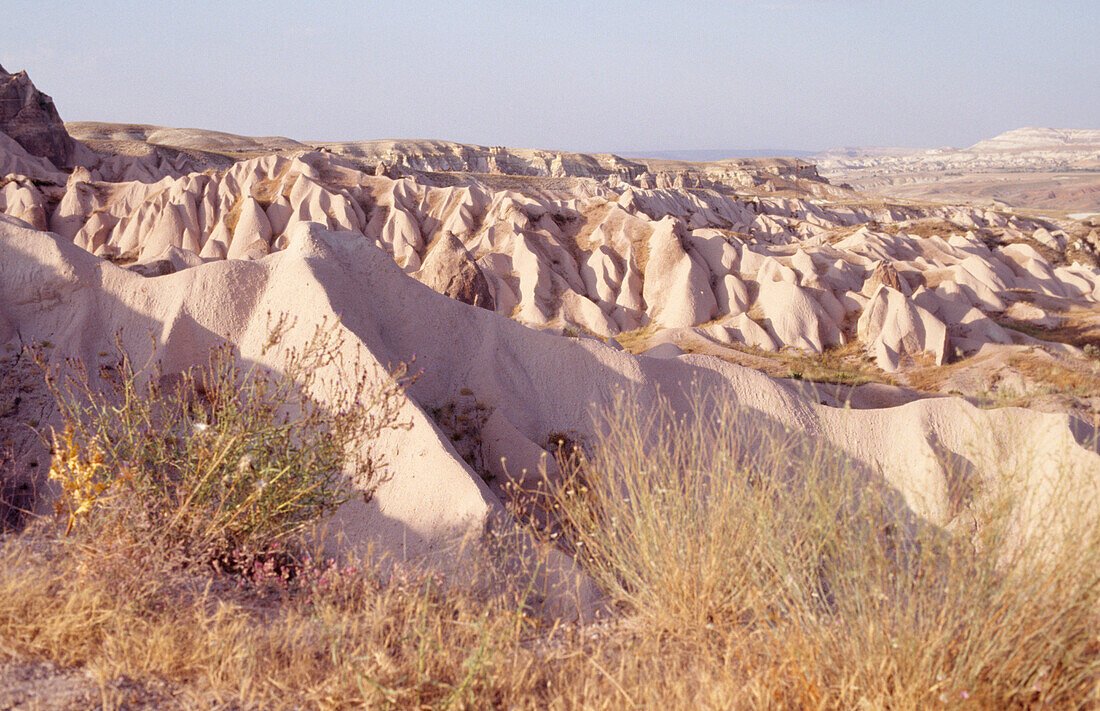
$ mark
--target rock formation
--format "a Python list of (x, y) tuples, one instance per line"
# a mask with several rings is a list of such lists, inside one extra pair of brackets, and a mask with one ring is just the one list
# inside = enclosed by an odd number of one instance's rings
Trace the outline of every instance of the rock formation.
[[(604, 337), (649, 326), (672, 331), (706, 325), (716, 319), (747, 314), (768, 337), (746, 345), (774, 345), (815, 353), (855, 340), (877, 349), (875, 336), (864, 338), (855, 323), (882, 286), (947, 324), (949, 343), (929, 347), (938, 362), (957, 351), (974, 352), (989, 338), (998, 343), (1030, 343), (1032, 339), (1017, 331), (1007, 333), (989, 319), (1016, 302), (1057, 297), (1088, 305), (1098, 298), (1097, 268), (1087, 264), (1049, 261), (1068, 234), (1049, 222), (961, 206), (922, 208), (897, 205), (859, 207), (798, 198), (732, 194), (716, 190), (626, 189), (621, 193), (586, 178), (565, 179), (551, 189), (533, 179), (501, 189), (477, 174), (454, 176), (449, 187), (435, 187), (430, 179), (378, 177), (352, 161), (324, 152), (305, 152), (291, 158), (275, 155), (239, 161), (225, 171), (166, 176), (154, 183), (96, 181), (88, 170), (73, 172), (55, 205), (31, 182), (12, 177), (0, 194), (1, 209), (39, 229), (49, 228), (90, 252), (124, 262), (164, 262), (172, 249), (206, 260), (256, 258), (281, 249), (296, 225), (310, 223), (355, 233), (384, 247), (407, 273), (445, 294), (539, 327), (574, 328)], [(759, 332), (742, 321), (728, 336), (734, 339), (745, 330)], [(947, 236), (918, 234), (933, 223)], [(918, 334), (899, 355), (914, 355)], [(876, 224), (896, 225), (888, 232)]]
[(65, 128), (51, 98), (37, 90), (25, 72), (9, 74), (0, 66), (0, 131), (24, 147), (30, 154), (48, 159), (57, 167), (68, 166), (73, 156), (74, 145)]

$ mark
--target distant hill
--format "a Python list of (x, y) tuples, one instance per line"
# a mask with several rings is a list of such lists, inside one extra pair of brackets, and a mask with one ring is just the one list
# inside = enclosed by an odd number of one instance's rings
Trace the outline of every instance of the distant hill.
[(309, 148), (305, 144), (285, 137), (249, 137), (218, 131), (190, 128), (176, 128), (142, 124), (116, 123), (82, 121), (64, 123), (71, 136), (82, 141), (135, 141), (181, 149), (191, 149), (213, 151), (237, 151), (235, 152), (302, 149)]
[(780, 157), (806, 158), (813, 155), (813, 151), (789, 149), (710, 149), (706, 150), (674, 150), (630, 152), (620, 152), (616, 154), (626, 158), (641, 159), (647, 158), (699, 162), (708, 162), (739, 158)]
[(847, 184), (857, 189), (896, 198), (950, 202), (969, 201), (1050, 210), (1061, 210), (1084, 213), (1100, 210), (1100, 130), (1024, 127), (978, 142), (967, 148), (910, 149), (882, 147), (856, 147), (836, 148), (816, 154), (812, 158), (821, 174), (835, 183)]
[(977, 152), (996, 151), (1069, 150), (1083, 150), (1100, 147), (1100, 130), (1088, 129), (1062, 129), (1035, 127), (1027, 127), (1009, 131), (971, 146), (968, 150)]
[(812, 158), (819, 160), (835, 160), (862, 157), (894, 157), (910, 155), (922, 152), (928, 149), (905, 147), (877, 146), (847, 146), (828, 149), (812, 154)]
[(812, 158), (820, 162), (843, 161), (850, 159), (889, 159), (922, 154), (938, 160), (949, 154), (959, 154), (1048, 151), (1060, 153), (1082, 151), (1094, 151), (1100, 147), (1100, 129), (1063, 129), (1039, 127), (1024, 127), (1008, 131), (963, 149), (946, 146), (937, 148), (924, 148), (873, 146), (850, 146), (833, 148), (813, 153)]

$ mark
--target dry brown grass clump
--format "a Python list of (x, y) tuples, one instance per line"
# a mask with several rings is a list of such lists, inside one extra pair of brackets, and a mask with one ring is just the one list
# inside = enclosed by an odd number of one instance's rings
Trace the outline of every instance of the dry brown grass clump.
[(784, 351), (772, 357), (786, 366), (787, 371), (777, 376), (813, 382), (834, 383), (854, 386), (870, 382), (880, 382), (894, 385), (894, 379), (876, 366), (867, 355), (863, 346), (855, 340), (845, 345), (827, 349), (819, 354), (806, 354), (796, 351)]
[[(643, 415), (628, 407), (607, 423), (608, 436), (591, 459), (553, 490), (563, 536), (625, 617), (633, 619), (649, 640), (660, 640), (694, 660), (692, 673), (706, 684), (691, 701), (707, 698), (724, 707), (743, 705), (792, 708), (1076, 707), (1100, 702), (1100, 643), (1097, 611), (1100, 600), (1100, 528), (1095, 520), (1069, 517), (1069, 506), (1032, 540), (1020, 541), (1011, 522), (1013, 502), (992, 498), (978, 515), (976, 538), (956, 538), (914, 518), (892, 493), (859, 474), (848, 459), (752, 414), (719, 404), (713, 411), (702, 405), (688, 421), (668, 409)], [(654, 693), (654, 682), (624, 670), (624, 687), (634, 698)], [(668, 679), (659, 669), (651, 678)]]

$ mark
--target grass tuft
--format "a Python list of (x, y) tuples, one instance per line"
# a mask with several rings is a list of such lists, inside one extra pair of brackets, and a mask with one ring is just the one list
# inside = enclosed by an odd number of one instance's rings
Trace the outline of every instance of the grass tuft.
[(988, 505), (974, 538), (958, 538), (915, 518), (892, 493), (865, 476), (844, 456), (747, 412), (705, 399), (686, 419), (667, 404), (647, 414), (620, 402), (592, 459), (573, 466), (562, 482), (550, 482), (552, 506), (567, 544), (620, 610), (653, 639), (672, 640), (697, 660), (695, 673), (718, 685), (701, 695), (718, 693), (732, 702), (796, 708), (929, 708), (960, 703), (976, 707), (1074, 707), (1099, 700), (1100, 663), (1097, 612), (1100, 601), (1100, 530), (1094, 520), (1077, 520), (1069, 533), (1052, 525), (1021, 545), (1011, 522), (1012, 501)]

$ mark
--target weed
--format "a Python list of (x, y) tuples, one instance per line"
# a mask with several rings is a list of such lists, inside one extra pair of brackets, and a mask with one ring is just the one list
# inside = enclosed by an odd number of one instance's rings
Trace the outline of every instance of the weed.
[[(408, 426), (397, 419), (403, 402), (404, 368), (389, 374), (359, 375), (357, 381), (336, 390), (329, 387), (325, 404), (313, 398), (322, 385), (319, 375), (341, 357), (337, 331), (321, 324), (302, 348), (288, 350), (282, 373), (242, 364), (229, 344), (212, 349), (207, 365), (164, 377), (156, 368), (136, 369), (125, 353), (115, 366), (101, 369), (107, 388), (96, 388), (81, 363), (70, 362), (65, 377), (47, 368), (48, 382), (58, 402), (64, 427), (50, 435), (55, 455), (49, 477), (62, 485), (55, 511), (64, 520), (66, 536), (78, 529), (87, 537), (96, 538), (106, 526), (130, 532), (183, 561), (239, 566), (241, 556), (260, 554), (314, 523), (347, 499), (346, 473), (369, 494), (384, 472), (385, 458), (374, 447), (374, 439), (385, 430)], [(267, 348), (276, 348), (290, 326), (283, 320), (273, 329)]]
[(34, 487), (26, 471), (21, 470), (13, 448), (10, 444), (6, 443), (0, 447), (0, 533), (18, 530), (22, 522), (32, 512)]
[[(1010, 499), (986, 502), (975, 539), (957, 538), (914, 518), (885, 490), (859, 474), (852, 461), (788, 430), (761, 422), (758, 416), (700, 396), (700, 405), (685, 418), (666, 403), (642, 415), (619, 402), (591, 459), (582, 460), (559, 481), (546, 481), (565, 541), (623, 614), (636, 620), (642, 637), (670, 640), (694, 659), (692, 674), (705, 679), (728, 679), (713, 688), (729, 707), (752, 703), (795, 708), (928, 708), (967, 699), (976, 707), (1077, 706), (1095, 697), (1100, 670), (1096, 609), (1100, 601), (1100, 530), (1089, 516), (1076, 517), (1069, 532), (1043, 528), (1025, 542), (1014, 538)], [(645, 680), (618, 677), (632, 696), (647, 689)]]
[(491, 415), (494, 408), (476, 399), (472, 391), (463, 387), (455, 399), (440, 406), (429, 410), (429, 414), (440, 428), (449, 438), (456, 451), (470, 467), (486, 481), (491, 481), (493, 476), (489, 471), (484, 452), (482, 431)]
[(1048, 387), (1057, 392), (1082, 397), (1093, 397), (1100, 396), (1100, 375), (1091, 371), (1088, 364), (1071, 361), (1042, 360), (1024, 355), (1018, 355), (1011, 358), (1009, 362), (1011, 369), (1028, 379)]

